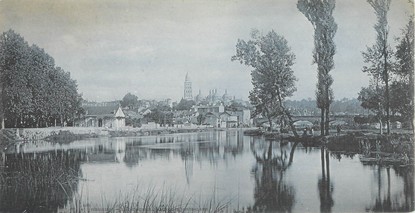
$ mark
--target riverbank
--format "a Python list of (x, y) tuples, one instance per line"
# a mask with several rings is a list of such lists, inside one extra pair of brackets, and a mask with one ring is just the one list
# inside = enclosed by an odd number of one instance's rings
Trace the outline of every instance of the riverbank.
[(332, 134), (327, 136), (313, 135), (306, 135), (298, 137), (294, 137), (293, 134), (285, 133), (264, 132), (258, 129), (245, 131), (244, 134), (254, 136), (262, 136), (266, 139), (271, 140), (286, 140), (294, 142), (299, 142), (306, 146), (324, 147), (334, 153), (352, 154), (360, 154), (360, 161), (366, 164), (401, 165), (412, 165), (414, 162), (414, 139), (411, 131), (397, 131), (389, 135), (382, 135), (372, 131), (344, 131), (341, 133), (330, 133)]
[(191, 127), (172, 127), (150, 128), (133, 128), (129, 127), (117, 129), (112, 129), (100, 127), (51, 127), (49, 128), (24, 128), (18, 129), (14, 128), (4, 129), (0, 130), (0, 148), (2, 149), (12, 143), (20, 141), (33, 141), (42, 140), (51, 141), (68, 142), (87, 138), (108, 137), (130, 137), (139, 136), (160, 135), (182, 133), (204, 132), (209, 131), (223, 131), (227, 129), (221, 128)]

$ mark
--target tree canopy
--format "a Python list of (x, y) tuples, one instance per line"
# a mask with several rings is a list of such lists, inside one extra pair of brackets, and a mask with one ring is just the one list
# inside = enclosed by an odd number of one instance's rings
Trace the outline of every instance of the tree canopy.
[(314, 39), (313, 62), (317, 64), (318, 75), (317, 75), (318, 79), (316, 93), (317, 107), (321, 109), (321, 135), (328, 135), (329, 131), (329, 116), (330, 104), (332, 103), (334, 96), (331, 86), (333, 83), (333, 79), (329, 73), (334, 67), (334, 62), (333, 58), (336, 51), (336, 47), (334, 43), (334, 37), (337, 30), (337, 25), (334, 20), (333, 13), (335, 6), (335, 0), (298, 0), (297, 7), (307, 18), (313, 26), (314, 30)]
[(124, 107), (129, 107), (127, 108), (132, 109), (137, 108), (139, 101), (138, 102), (138, 97), (136, 95), (129, 93), (127, 93), (123, 98), (121, 102), (121, 106)]
[(367, 51), (362, 53), (364, 60), (366, 64), (363, 68), (362, 71), (367, 73), (373, 77), (376, 82), (384, 84), (385, 88), (383, 96), (384, 95), (386, 99), (385, 104), (386, 119), (387, 131), (388, 135), (390, 132), (389, 118), (390, 108), (390, 103), (389, 84), (392, 68), (393, 63), (392, 61), (393, 53), (392, 49), (388, 43), (389, 28), (387, 19), (387, 15), (389, 10), (391, 0), (367, 0), (374, 10), (375, 14), (377, 18), (377, 22), (374, 27), (376, 34), (376, 42), (371, 47), (367, 47)]
[(253, 88), (250, 92), (249, 97), (251, 103), (255, 109), (253, 115), (261, 115), (267, 118), (272, 129), (272, 120), (276, 118), (280, 118), (282, 122), (290, 118), (289, 112), (285, 108), (283, 103), (286, 97), (290, 97), (296, 91), (295, 82), (297, 80), (291, 67), (294, 63), (295, 57), (290, 48), (286, 39), (278, 34), (273, 30), (265, 35), (260, 34), (258, 30), (254, 30), (251, 35), (253, 40), (245, 41), (239, 39), (236, 46), (236, 54), (231, 58), (253, 68), (251, 72)]
[(62, 125), (65, 123), (73, 123), (76, 117), (83, 113), (81, 106), (82, 97), (78, 94), (76, 81), (70, 78), (70, 74), (59, 67), (55, 66), (54, 59), (42, 49), (35, 45), (29, 46), (23, 37), (11, 30), (0, 35), (0, 103), (0, 110), (3, 126), (12, 127), (37, 127), (50, 126), (58, 120)]
[(415, 130), (414, 125), (414, 28), (413, 17), (410, 17), (409, 22), (402, 31), (402, 36), (396, 40), (398, 40), (398, 44), (396, 48), (395, 56), (397, 63), (395, 71), (399, 78), (391, 84), (391, 102), (392, 106), (396, 106), (395, 111), (399, 112), (402, 116), (407, 118), (410, 122), (413, 130)]
[(189, 110), (196, 104), (195, 101), (191, 100), (181, 99), (181, 101), (174, 107), (176, 111), (177, 110)]

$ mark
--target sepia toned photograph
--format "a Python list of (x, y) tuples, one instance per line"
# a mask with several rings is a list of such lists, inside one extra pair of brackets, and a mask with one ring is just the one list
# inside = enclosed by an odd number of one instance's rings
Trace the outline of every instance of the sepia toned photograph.
[(235, 213), (282, 212), (415, 212), (414, 168), (414, 0), (53, 0), (0, 0), (0, 212), (57, 212), (61, 213), (138, 212), (202, 212)]

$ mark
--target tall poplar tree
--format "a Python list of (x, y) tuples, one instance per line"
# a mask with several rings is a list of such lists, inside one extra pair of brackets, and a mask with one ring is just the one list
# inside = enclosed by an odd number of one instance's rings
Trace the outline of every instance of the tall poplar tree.
[(317, 106), (321, 111), (321, 121), (320, 125), (321, 129), (321, 135), (329, 135), (330, 109), (330, 105), (333, 100), (333, 92), (331, 86), (333, 82), (330, 72), (334, 67), (334, 62), (333, 58), (336, 51), (336, 47), (334, 43), (334, 37), (337, 30), (337, 25), (334, 20), (333, 13), (335, 6), (335, 0), (298, 0), (297, 7), (301, 13), (303, 13), (313, 26), (314, 30), (314, 40), (313, 63), (317, 64), (318, 78), (316, 93)]
[(367, 48), (366, 52), (362, 53), (364, 60), (364, 62), (369, 65), (363, 67), (362, 71), (370, 74), (377, 81), (385, 85), (385, 90), (384, 95), (386, 100), (385, 103), (386, 121), (387, 129), (387, 133), (390, 134), (390, 97), (389, 90), (390, 78), (392, 70), (392, 61), (393, 53), (392, 49), (388, 43), (389, 28), (387, 18), (387, 13), (388, 13), (391, 1), (389, 0), (367, 0), (374, 10), (377, 18), (377, 21), (374, 27), (376, 34), (376, 40), (375, 44)]

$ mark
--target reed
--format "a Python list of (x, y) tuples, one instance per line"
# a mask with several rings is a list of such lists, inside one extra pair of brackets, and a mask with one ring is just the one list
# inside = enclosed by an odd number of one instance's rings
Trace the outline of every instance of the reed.
[(62, 210), (65, 212), (130, 212), (132, 213), (137, 212), (234, 212), (230, 208), (232, 199), (216, 199), (215, 196), (204, 198), (200, 196), (198, 200), (194, 199), (195, 196), (188, 196), (184, 193), (179, 193), (179, 190), (162, 186), (159, 190), (154, 186), (140, 187), (138, 185), (129, 192), (119, 193), (114, 200), (107, 200), (105, 195), (101, 195), (102, 203), (90, 203), (83, 198), (85, 198), (82, 191), (79, 193), (74, 193), (72, 201), (67, 207)]

